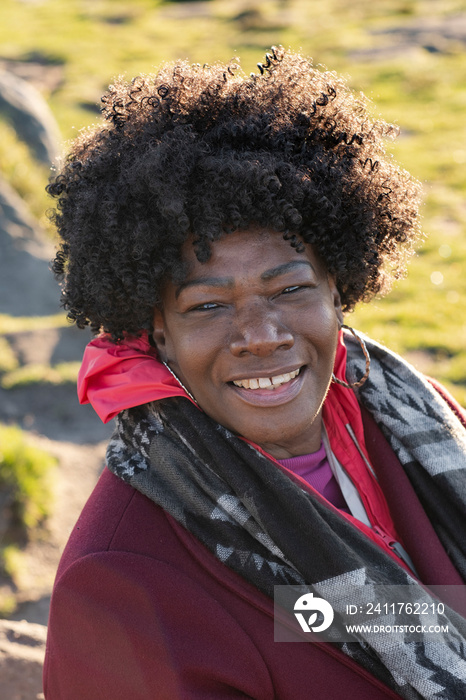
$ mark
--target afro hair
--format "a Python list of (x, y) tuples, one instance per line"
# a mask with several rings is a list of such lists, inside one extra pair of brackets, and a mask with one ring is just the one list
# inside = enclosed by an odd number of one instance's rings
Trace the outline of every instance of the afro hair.
[(303, 241), (312, 244), (336, 280), (345, 312), (389, 288), (392, 279), (403, 273), (405, 260), (418, 236), (419, 184), (385, 153), (385, 139), (396, 136), (397, 128), (369, 116), (365, 97), (354, 94), (337, 74), (316, 69), (305, 57), (274, 47), (257, 73), (246, 78), (234, 63), (202, 66), (180, 62), (164, 66), (154, 75), (140, 76), (129, 82), (119, 78), (102, 98), (105, 123), (79, 135), (61, 170), (46, 189), (58, 200), (53, 217), (62, 241), (52, 266), (63, 286), (62, 301), (70, 319), (82, 328), (89, 325), (94, 332), (108, 332), (115, 341), (151, 328), (154, 307), (160, 303), (161, 287), (166, 279), (182, 279), (181, 247), (190, 235), (199, 261), (208, 261), (212, 243), (229, 232), (257, 225), (279, 232), (299, 251)]

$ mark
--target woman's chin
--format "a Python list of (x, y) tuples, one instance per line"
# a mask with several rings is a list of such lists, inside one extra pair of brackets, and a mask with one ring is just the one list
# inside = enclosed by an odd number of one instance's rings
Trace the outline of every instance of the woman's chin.
[(222, 415), (213, 415), (213, 411), (207, 411), (213, 418), (236, 434), (257, 445), (273, 456), (279, 459), (299, 454), (305, 454), (318, 450), (321, 443), (319, 413), (324, 396), (319, 400), (315, 399), (321, 392), (317, 391), (313, 380), (313, 374), (304, 366), (299, 375), (288, 382), (272, 389), (248, 389), (229, 384), (222, 403)]

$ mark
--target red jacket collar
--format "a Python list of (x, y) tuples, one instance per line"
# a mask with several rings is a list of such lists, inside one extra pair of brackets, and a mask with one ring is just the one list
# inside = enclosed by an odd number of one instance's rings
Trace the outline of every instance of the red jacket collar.
[(188, 396), (185, 392), (158, 358), (156, 350), (149, 344), (146, 333), (138, 338), (127, 338), (124, 343), (115, 344), (105, 335), (99, 336), (88, 344), (85, 350), (82, 364), (78, 376), (78, 397), (81, 404), (90, 403), (103, 422), (108, 422), (122, 410), (153, 401), (174, 396)]

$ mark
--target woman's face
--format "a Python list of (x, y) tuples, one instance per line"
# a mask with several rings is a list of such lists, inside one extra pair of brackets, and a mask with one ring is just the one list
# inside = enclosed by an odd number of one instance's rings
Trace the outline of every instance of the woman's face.
[(342, 320), (340, 298), (334, 281), (310, 246), (306, 244), (304, 253), (299, 253), (279, 234), (258, 227), (225, 235), (212, 245), (212, 256), (206, 264), (196, 259), (191, 239), (184, 244), (183, 253), (188, 272), (183, 284), (166, 283), (162, 296), (162, 307), (154, 312), (154, 338), (162, 360), (166, 361), (205, 412), (223, 426), (257, 444), (278, 459), (310, 453), (319, 449), (321, 441), (321, 407), (330, 383), (336, 349), (339, 324)]

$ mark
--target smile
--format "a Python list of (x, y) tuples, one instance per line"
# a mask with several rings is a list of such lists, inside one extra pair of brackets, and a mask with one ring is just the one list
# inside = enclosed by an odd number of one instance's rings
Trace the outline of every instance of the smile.
[(268, 377), (261, 377), (238, 379), (229, 382), (229, 387), (236, 395), (242, 401), (251, 406), (262, 407), (262, 408), (283, 405), (295, 399), (301, 392), (305, 378), (308, 374), (305, 365), (290, 371), (272, 375)]
[(236, 387), (253, 390), (262, 389), (267, 389), (271, 391), (280, 386), (289, 382), (300, 374), (300, 368), (293, 371), (270, 377), (264, 377), (236, 380), (232, 382)]

